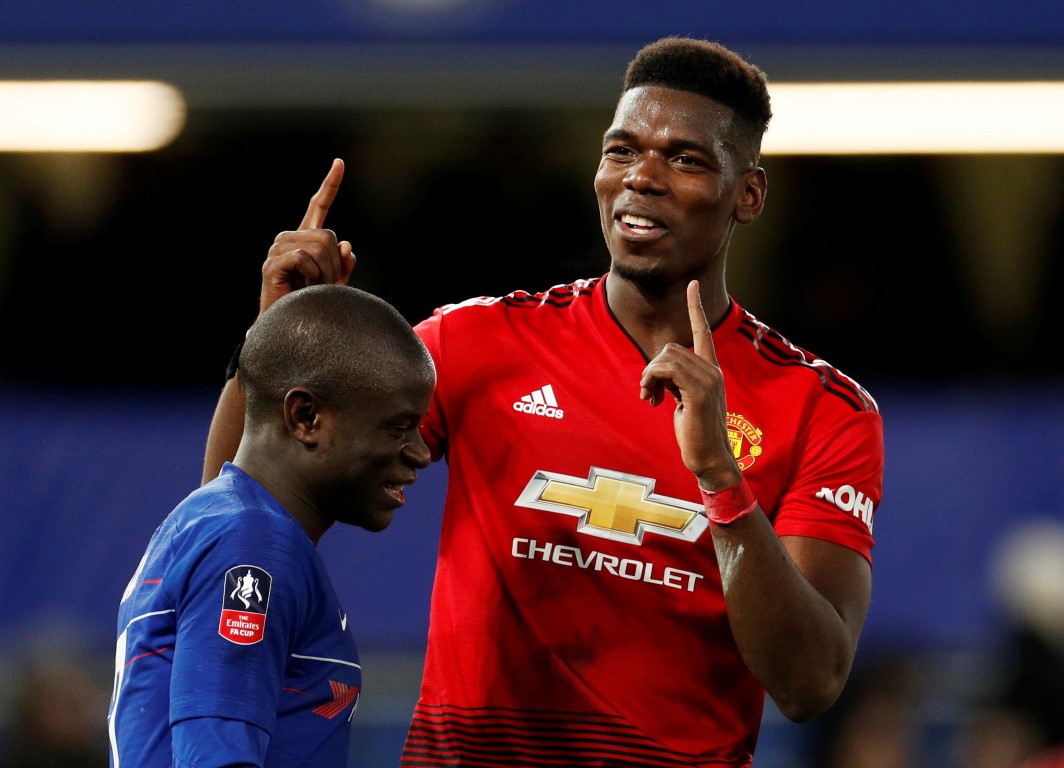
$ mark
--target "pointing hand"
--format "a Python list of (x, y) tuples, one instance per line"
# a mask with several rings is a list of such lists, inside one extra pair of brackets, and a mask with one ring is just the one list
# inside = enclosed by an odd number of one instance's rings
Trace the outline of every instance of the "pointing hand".
[(308, 207), (297, 230), (280, 232), (276, 237), (262, 266), (262, 283), (260, 295), (260, 314), (281, 296), (308, 285), (327, 283), (346, 284), (355, 266), (351, 243), (347, 241), (337, 241), (334, 231), (324, 228), (325, 218), (339, 190), (344, 171), (344, 162), (337, 157), (333, 162), (319, 189), (310, 199)]
[(741, 474), (732, 452), (727, 432), (724, 378), (717, 360), (710, 326), (702, 306), (698, 280), (688, 284), (687, 299), (694, 349), (670, 342), (645, 367), (640, 383), (640, 397), (656, 407), (663, 402), (667, 392), (675, 400), (674, 427), (684, 464), (698, 477), (703, 488), (709, 491), (730, 487), (739, 482)]

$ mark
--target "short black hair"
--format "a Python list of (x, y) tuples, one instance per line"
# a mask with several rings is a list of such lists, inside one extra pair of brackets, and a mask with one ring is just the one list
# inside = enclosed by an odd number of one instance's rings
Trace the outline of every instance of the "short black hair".
[(772, 116), (766, 76), (762, 70), (733, 51), (716, 42), (680, 36), (668, 36), (644, 46), (627, 65), (622, 93), (640, 86), (659, 86), (697, 93), (730, 107), (734, 111), (736, 126), (742, 136), (758, 146)]
[(347, 285), (323, 284), (299, 289), (280, 298), (255, 321), (247, 335), (239, 358), (240, 381), (246, 396), (248, 416), (258, 419), (271, 414), (293, 387), (305, 386), (324, 399), (341, 403), (368, 391), (386, 391), (395, 385), (400, 374), (414, 372), (430, 379), (435, 375), (431, 356), (406, 319), (391, 304), (368, 292)]

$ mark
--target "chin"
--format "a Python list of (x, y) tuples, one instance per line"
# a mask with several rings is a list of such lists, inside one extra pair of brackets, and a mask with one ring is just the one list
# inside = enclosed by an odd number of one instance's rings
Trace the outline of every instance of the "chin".
[(393, 515), (391, 510), (373, 515), (361, 526), (371, 532), (379, 532), (385, 529), (391, 524)]
[(612, 271), (619, 277), (638, 286), (643, 291), (653, 294), (662, 292), (671, 284), (664, 268), (658, 265), (643, 267), (635, 267), (631, 265), (614, 261)]

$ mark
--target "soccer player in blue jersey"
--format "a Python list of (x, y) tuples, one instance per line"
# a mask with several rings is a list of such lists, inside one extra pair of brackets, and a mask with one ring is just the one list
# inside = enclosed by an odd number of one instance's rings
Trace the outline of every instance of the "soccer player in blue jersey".
[(405, 500), (404, 489), (429, 462), (429, 451), (419, 432), (435, 385), (435, 368), (428, 351), (399, 312), (378, 297), (348, 286), (319, 285), (289, 294), (272, 305), (251, 327), (239, 356), (239, 381), (246, 398), (245, 430), (233, 461), (225, 464), (217, 478), (188, 495), (157, 528), (122, 597), (118, 615), (115, 681), (108, 715), (111, 768), (258, 766), (337, 768), (348, 765), (350, 726), (362, 685), (359, 657), (344, 611), (315, 545), (336, 521), (375, 531), (383, 530)]

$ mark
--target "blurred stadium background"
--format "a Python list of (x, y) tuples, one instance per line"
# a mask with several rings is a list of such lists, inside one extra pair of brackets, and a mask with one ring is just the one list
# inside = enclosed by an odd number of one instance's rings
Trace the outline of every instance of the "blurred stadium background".
[[(156, 79), (178, 88), (186, 106), (183, 128), (172, 142), (152, 152), (0, 152), (0, 398), (7, 416), (0, 430), (0, 580), (0, 765), (20, 767), (13, 753), (37, 722), (58, 745), (88, 739), (96, 760), (61, 765), (107, 765), (102, 729), (110, 685), (116, 603), (154, 527), (199, 480), (204, 439), (229, 353), (255, 315), (260, 265), (277, 231), (294, 228), (334, 156), (347, 162), (345, 182), (327, 223), (356, 247), (356, 284), (381, 294), (415, 322), (439, 303), (518, 289), (536, 290), (607, 268), (591, 183), (626, 61), (639, 46), (666, 33), (718, 38), (767, 70), (771, 83), (831, 81), (1064, 81), (1064, 6), (1056, 2), (852, 2), (640, 3), (631, 0), (537, 3), (526, 0), (311, 0), (298, 4), (228, 0), (91, 4), (8, 0), (0, 12), (0, 81)], [(875, 591), (851, 689), (829, 717), (801, 727), (787, 723), (769, 705), (756, 768), (872, 768), (856, 756), (870, 738), (881, 768), (1007, 768), (1033, 726), (1064, 742), (1064, 545), (1064, 312), (1064, 153), (765, 155), (771, 190), (765, 216), (732, 244), (729, 289), (762, 319), (858, 379), (877, 396), (887, 425), (886, 494), (876, 517)], [(322, 542), (365, 657), (365, 693), (356, 718), (352, 768), (394, 766), (416, 695), (445, 475), (433, 466), (410, 492), (408, 505), (384, 534), (335, 529)], [(1013, 684), (1031, 657), (1039, 674)], [(847, 759), (827, 756), (842, 743), (852, 744)]]

